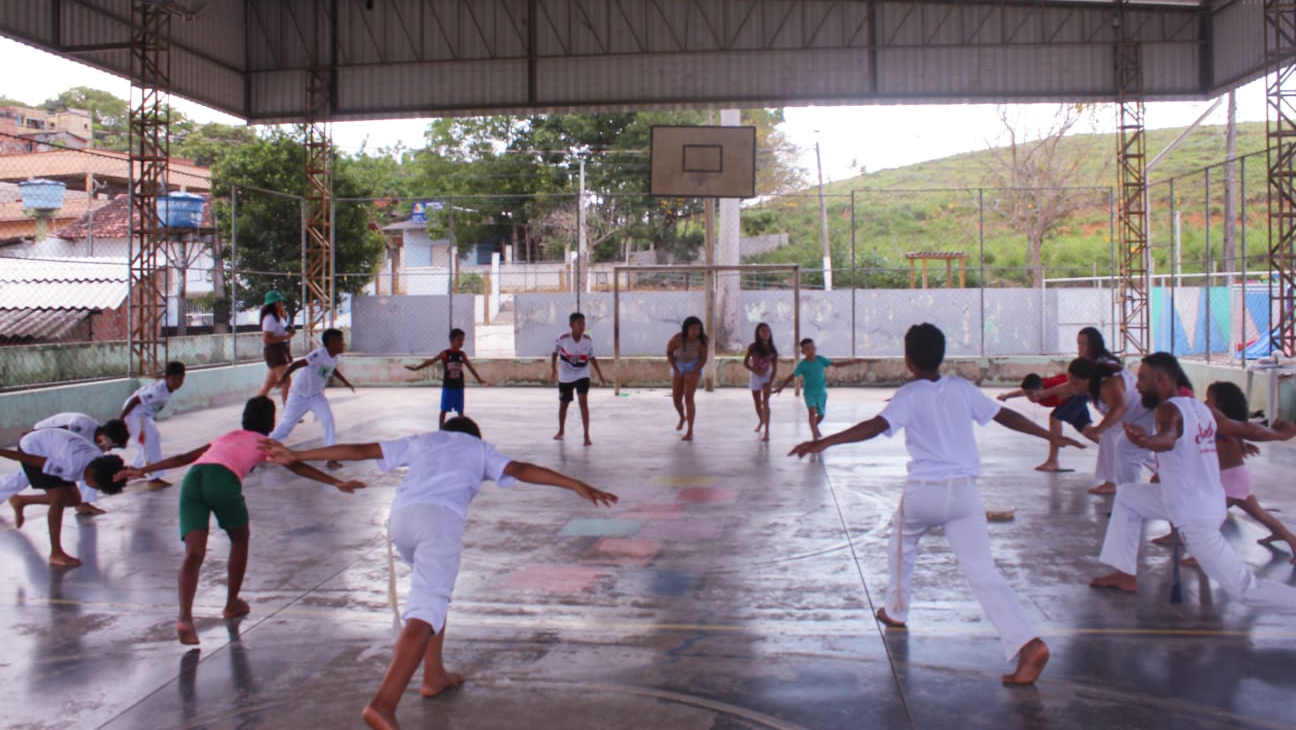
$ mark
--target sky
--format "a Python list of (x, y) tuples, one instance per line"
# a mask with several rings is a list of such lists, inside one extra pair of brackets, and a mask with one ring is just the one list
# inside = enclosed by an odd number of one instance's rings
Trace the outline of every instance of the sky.
[[(850, 178), (862, 170), (871, 172), (988, 148), (1002, 142), (1003, 130), (996, 105), (884, 105), (785, 108), (782, 130), (802, 151), (800, 161), (813, 180), (817, 172), (814, 145), (819, 143), (825, 182)], [(0, 37), (0, 69), (43, 69), (42, 73), (8, 73), (0, 77), (0, 95), (36, 106), (70, 88), (89, 85), (129, 100), (130, 84), (126, 80)], [(399, 144), (412, 149), (421, 148), (428, 119), (334, 123), (334, 144), (351, 153), (366, 149), (372, 152)], [(1147, 104), (1145, 120), (1148, 129), (1186, 126), (1196, 120), (1213, 102), (1160, 102)], [(1266, 120), (1265, 80), (1260, 79), (1238, 90), (1238, 122)], [(1026, 129), (1043, 130), (1056, 112), (1056, 104), (1014, 105), (1011, 113)], [(171, 104), (194, 121), (242, 124), (242, 120), (175, 96)], [(1226, 111), (1223, 103), (1205, 120), (1207, 124), (1224, 124)], [(1112, 131), (1115, 113), (1098, 115), (1100, 132)]]

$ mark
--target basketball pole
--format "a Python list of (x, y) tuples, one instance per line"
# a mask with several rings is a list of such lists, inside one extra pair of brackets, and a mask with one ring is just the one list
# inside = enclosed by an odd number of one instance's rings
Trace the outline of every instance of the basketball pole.
[(716, 295), (715, 254), (715, 228), (717, 199), (709, 197), (705, 199), (705, 262), (707, 267), (704, 280), (705, 291), (706, 329), (708, 333), (707, 356), (710, 367), (704, 373), (704, 388), (706, 392), (713, 392), (715, 387), (716, 357), (716, 342), (715, 319)]

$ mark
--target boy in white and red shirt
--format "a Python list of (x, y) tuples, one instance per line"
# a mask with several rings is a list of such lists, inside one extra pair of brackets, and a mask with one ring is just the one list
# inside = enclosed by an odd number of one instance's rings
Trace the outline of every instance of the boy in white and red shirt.
[[(182, 481), (179, 500), (180, 532), (186, 547), (186, 555), (179, 574), (181, 604), (176, 626), (179, 639), (183, 644), (196, 645), (199, 641), (193, 622), (192, 607), (197, 588), (199, 572), (205, 555), (211, 514), (215, 514), (220, 527), (226, 531), (231, 540), (227, 600), (223, 615), (228, 619), (248, 614), (250, 607), (239, 596), (246, 568), (250, 535), (248, 510), (242, 493), (242, 481), (253, 468), (268, 458), (258, 445), (274, 427), (275, 405), (267, 396), (257, 396), (247, 402), (242, 418), (243, 428), (226, 434), (195, 450), (135, 469), (127, 470), (127, 478), (137, 478), (156, 470), (194, 464)], [(350, 493), (366, 485), (357, 481), (341, 481), (305, 464), (295, 463), (287, 466), (291, 471)]]
[(590, 384), (590, 367), (598, 374), (602, 385), (608, 384), (594, 356), (593, 340), (585, 335), (585, 317), (581, 312), (574, 312), (569, 317), (570, 332), (562, 334), (557, 338), (551, 358), (551, 378), (558, 382), (560, 400), (559, 413), (559, 428), (553, 440), (562, 440), (564, 436), (566, 415), (574, 394), (578, 398), (584, 433), (584, 445), (591, 445), (589, 429), (589, 413), (587, 397)]

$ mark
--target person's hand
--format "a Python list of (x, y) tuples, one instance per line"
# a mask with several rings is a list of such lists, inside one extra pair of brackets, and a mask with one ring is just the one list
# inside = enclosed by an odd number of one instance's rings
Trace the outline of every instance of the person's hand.
[(279, 442), (275, 440), (267, 438), (259, 439), (258, 446), (267, 456), (267, 461), (282, 465), (287, 465), (299, 461), (296, 453)]
[(601, 375), (600, 376), (600, 382), (602, 386), (607, 387), (608, 383), (607, 379)]
[(1260, 448), (1254, 443), (1243, 441), (1241, 448), (1244, 458), (1246, 458), (1259, 455), (1261, 452)]
[(1102, 433), (1092, 424), (1085, 426), (1081, 431), (1084, 436), (1094, 442), (1099, 443)]
[(1008, 393), (1002, 393), (995, 397), (999, 402), (1005, 402), (1009, 400)]
[(1071, 447), (1081, 449), (1086, 449), (1085, 445), (1069, 437), (1063, 436), (1058, 436), (1048, 439), (1055, 445), (1062, 447)]
[(353, 386), (355, 385), (349, 385), (348, 387), (353, 394), (357, 392), (355, 387)]
[(420, 369), (418, 367), (410, 365), (405, 365), (404, 367), (408, 370), (415, 372), (416, 372)]
[(348, 494), (356, 492), (354, 491), (368, 487), (365, 483), (357, 480), (349, 480), (333, 485), (339, 490)]
[(611, 506), (619, 501), (619, 497), (614, 494), (593, 487), (587, 484), (580, 483), (575, 491), (583, 498), (599, 506)]
[(123, 482), (121, 483), (146, 478), (146, 473), (137, 468), (129, 467), (121, 470), (114, 476), (114, 482)]
[(549, 376), (549, 380), (553, 382), (557, 382), (558, 376), (556, 368), (550, 370)]
[(492, 382), (487, 380), (481, 380), (480, 382), (479, 380), (479, 385), (483, 387), (490, 387), (492, 384)]
[(1125, 433), (1130, 442), (1141, 448), (1147, 448), (1147, 444), (1149, 440), (1148, 434), (1144, 428), (1136, 424), (1128, 423), (1124, 425)]
[(788, 456), (796, 455), (799, 459), (809, 454), (818, 453), (824, 450), (828, 445), (822, 440), (813, 440), (800, 443), (787, 453)]
[(1284, 440), (1290, 439), (1296, 436), (1296, 422), (1292, 422), (1281, 420), (1276, 420), (1271, 424), (1271, 429), (1281, 434)]

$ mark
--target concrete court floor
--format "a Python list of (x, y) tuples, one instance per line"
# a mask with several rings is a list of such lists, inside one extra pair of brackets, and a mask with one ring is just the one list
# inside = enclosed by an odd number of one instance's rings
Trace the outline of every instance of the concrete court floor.
[[(1086, 495), (1095, 452), (1063, 453), (1071, 474), (1034, 473), (1044, 444), (993, 425), (980, 430), (987, 507), (1014, 507), (1016, 520), (989, 526), (998, 563), (1054, 653), (1036, 688), (1005, 689), (999, 644), (939, 533), (928, 536), (918, 559), (909, 631), (880, 632), (870, 614), (886, 583), (885, 539), (905, 460), (902, 439), (880, 439), (800, 462), (783, 455), (807, 435), (803, 408), (789, 390), (775, 399), (772, 443), (758, 442), (749, 394), (740, 388), (700, 394), (696, 442), (680, 443), (667, 390), (593, 391), (594, 447), (580, 446), (578, 413), (572, 408), (567, 442), (553, 442), (556, 396), (552, 389), (469, 388), (467, 406), (491, 441), (512, 457), (552, 466), (619, 494), (623, 502), (610, 510), (593, 508), (562, 489), (522, 486), (508, 492), (486, 484), (473, 507), (445, 645), (450, 666), (469, 675), (467, 685), (432, 701), (408, 690), (397, 715), (408, 728), (1275, 728), (1296, 726), (1296, 625), (1239, 607), (1195, 570), (1184, 570), (1185, 602), (1169, 605), (1169, 550), (1146, 546), (1138, 597), (1095, 591), (1085, 583), (1105, 568), (1095, 560), (1110, 500)], [(244, 593), (254, 612), (238, 622), (221, 621), (228, 542), (215, 531), (196, 602), (202, 650), (188, 650), (174, 639), (175, 575), (182, 553), (177, 533), (176, 490), (131, 490), (103, 501), (108, 515), (66, 520), (64, 542), (86, 565), (72, 570), (50, 570), (43, 510), (34, 507), (21, 531), (6, 506), (0, 521), (0, 728), (353, 728), (386, 667), (393, 637), (383, 525), (397, 478), (366, 463), (348, 465), (343, 472), (369, 481), (371, 489), (349, 496), (268, 465), (250, 476), (245, 489), (252, 514), (252, 554)], [(436, 427), (437, 389), (330, 389), (341, 441), (378, 440)], [(1296, 464), (1296, 445), (1267, 446), (1253, 464), (1258, 494), (1285, 519), (1296, 520), (1296, 493), (1285, 476)], [(237, 426), (240, 408), (225, 407), (168, 418), (160, 424), (166, 454), (187, 450)], [(1294, 583), (1287, 553), (1255, 545), (1262, 528), (1237, 516), (1225, 528), (1250, 565), (1269, 578)], [(839, 388), (830, 390), (828, 432), (875, 414), (891, 391)], [(287, 442), (316, 445), (320, 433), (310, 416)], [(1042, 421), (1045, 411), (1024, 403), (1020, 409)], [(397, 565), (402, 597), (408, 571)]]

